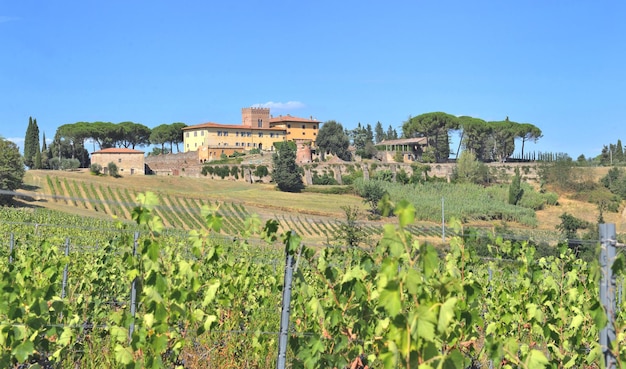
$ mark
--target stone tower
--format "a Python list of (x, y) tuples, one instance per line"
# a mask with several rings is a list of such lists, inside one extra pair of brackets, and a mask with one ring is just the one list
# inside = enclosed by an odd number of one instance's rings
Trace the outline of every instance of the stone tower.
[(242, 108), (242, 125), (247, 127), (256, 128), (270, 128), (270, 108), (252, 107), (248, 108)]

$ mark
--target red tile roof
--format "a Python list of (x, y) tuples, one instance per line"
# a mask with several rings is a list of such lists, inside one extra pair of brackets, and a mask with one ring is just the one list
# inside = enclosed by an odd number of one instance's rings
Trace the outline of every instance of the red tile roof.
[(279, 131), (284, 131), (284, 129), (278, 128), (262, 128), (246, 126), (240, 124), (236, 125), (230, 124), (222, 124), (209, 122), (201, 124), (189, 126), (182, 128), (183, 131), (188, 130), (192, 130), (206, 128), (215, 128), (232, 129), (249, 130), (253, 130), (260, 131), (258, 130)]
[(282, 116), (282, 115), (277, 117), (273, 117), (270, 119), (270, 123), (287, 122), (303, 122), (316, 123), (320, 123), (320, 121), (316, 120), (311, 117), (310, 119), (297, 117), (289, 115)]
[(93, 152), (92, 154), (142, 154), (145, 152), (141, 151), (132, 149), (124, 148), (108, 148)]

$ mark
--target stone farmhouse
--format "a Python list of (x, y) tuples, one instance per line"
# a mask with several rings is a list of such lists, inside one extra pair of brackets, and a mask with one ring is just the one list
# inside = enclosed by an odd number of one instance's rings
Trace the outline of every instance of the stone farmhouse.
[[(275, 142), (295, 141), (299, 148), (307, 148), (309, 153), (311, 148), (314, 148), (316, 138), (321, 122), (310, 117), (309, 119), (296, 117), (289, 115), (274, 117), (270, 116), (270, 108), (242, 108), (242, 124), (221, 124), (212, 122), (189, 126), (183, 128), (183, 143), (185, 152), (198, 151), (198, 161), (203, 162), (220, 159), (222, 155), (231, 155), (237, 152), (242, 153), (255, 149), (262, 151), (273, 151)], [(306, 162), (311, 162), (310, 154), (307, 158), (299, 156), (299, 161)]]
[(128, 175), (145, 174), (144, 152), (142, 151), (125, 148), (107, 148), (91, 153), (91, 163), (101, 165), (105, 174), (108, 174), (108, 167), (109, 163), (115, 163), (118, 169), (120, 175)]

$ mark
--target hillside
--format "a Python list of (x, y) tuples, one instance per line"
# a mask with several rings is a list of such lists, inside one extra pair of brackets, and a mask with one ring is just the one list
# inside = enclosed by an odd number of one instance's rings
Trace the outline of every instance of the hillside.
[[(249, 184), (244, 182), (201, 178), (166, 176), (137, 176), (117, 178), (92, 176), (88, 171), (65, 172), (61, 171), (42, 171), (32, 170), (27, 172), (24, 180), (26, 192), (36, 200), (25, 203), (30, 206), (38, 206), (84, 216), (108, 219), (129, 219), (136, 194), (147, 191), (154, 191), (160, 198), (163, 206), (158, 211), (168, 227), (187, 229), (200, 228), (203, 223), (200, 210), (203, 205), (220, 205), (220, 213), (229, 219), (226, 230), (234, 232), (243, 227), (245, 220), (252, 214), (258, 215), (262, 220), (277, 219), (284, 230), (293, 229), (305, 236), (305, 240), (315, 243), (325, 242), (333, 233), (336, 223), (345, 217), (342, 207), (349, 206), (360, 209), (364, 226), (374, 234), (380, 229), (381, 222), (370, 222), (365, 220), (367, 208), (360, 197), (353, 195), (336, 195), (305, 192), (298, 194), (279, 192), (270, 184)], [(554, 233), (556, 225), (560, 222), (559, 216), (565, 212), (594, 223), (598, 215), (596, 205), (568, 199), (564, 194), (560, 194), (558, 206), (550, 206), (536, 213), (538, 225), (532, 232)], [(626, 219), (621, 213), (604, 213), (605, 222), (616, 223), (618, 233), (626, 232)], [(589, 168), (590, 176), (601, 177), (603, 168)], [(492, 222), (474, 222), (470, 224), (488, 228), (499, 224)], [(440, 223), (425, 223), (421, 226), (433, 227), (435, 234)], [(525, 228), (515, 224), (509, 224), (510, 228)]]

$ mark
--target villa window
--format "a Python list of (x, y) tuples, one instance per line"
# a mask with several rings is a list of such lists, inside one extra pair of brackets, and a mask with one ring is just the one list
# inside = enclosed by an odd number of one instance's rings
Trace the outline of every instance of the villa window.
[(197, 137), (197, 131), (194, 131), (194, 137)]
[(224, 136), (228, 136), (228, 131), (224, 131), (224, 135), (223, 133)]
[(263, 124), (262, 126), (262, 119), (258, 119), (257, 124), (258, 124), (258, 128), (262, 128)]
[(306, 127), (303, 123), (302, 128), (303, 129), (307, 128)]
[(222, 136), (222, 131), (217, 131), (217, 136)]
[(291, 125), (289, 124), (288, 123), (287, 128), (291, 128)]
[(189, 137), (189, 132), (186, 132), (186, 137)]
[(263, 137), (263, 133), (261, 132), (259, 132), (258, 135), (258, 137), (262, 138)]

